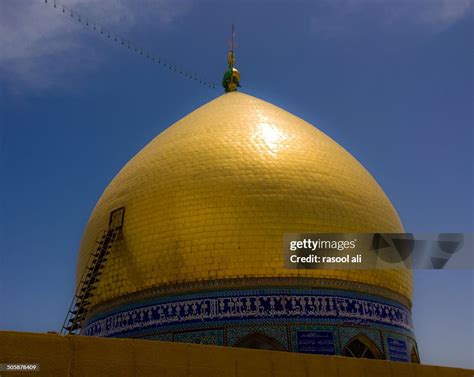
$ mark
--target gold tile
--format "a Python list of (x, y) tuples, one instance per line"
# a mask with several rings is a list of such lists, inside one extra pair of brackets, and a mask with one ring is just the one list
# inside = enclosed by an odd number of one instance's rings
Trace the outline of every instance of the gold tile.
[(411, 277), (409, 273), (383, 270), (375, 271), (349, 271), (291, 270), (283, 268), (282, 237), (284, 232), (403, 232), (403, 227), (395, 210), (379, 185), (357, 160), (329, 137), (303, 120), (269, 103), (241, 93), (233, 92), (221, 96), (188, 115), (157, 136), (123, 167), (103, 193), (90, 218), (81, 243), (78, 270), (81, 274), (98, 232), (107, 227), (110, 211), (122, 206), (126, 207), (123, 235), (124, 242), (112, 252), (103, 273), (94, 304), (161, 283), (189, 282), (219, 278), (274, 276), (283, 277), (324, 277), (376, 285), (395, 291), (411, 300)]

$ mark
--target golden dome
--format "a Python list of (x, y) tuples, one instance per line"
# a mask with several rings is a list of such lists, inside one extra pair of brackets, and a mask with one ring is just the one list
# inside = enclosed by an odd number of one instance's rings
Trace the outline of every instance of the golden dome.
[(405, 271), (385, 270), (369, 271), (284, 269), (282, 242), (284, 232), (404, 232), (398, 215), (379, 185), (357, 160), (330, 138), (310, 124), (274, 105), (242, 93), (231, 92), (217, 98), (184, 117), (155, 138), (127, 163), (105, 190), (92, 213), (81, 243), (77, 275), (82, 273), (98, 232), (107, 228), (110, 212), (119, 207), (126, 206), (122, 240), (109, 256), (93, 301), (94, 305), (107, 300), (149, 288), (230, 278), (289, 278), (300, 277), (303, 285), (313, 278), (336, 279), (384, 288), (411, 301), (411, 275)]

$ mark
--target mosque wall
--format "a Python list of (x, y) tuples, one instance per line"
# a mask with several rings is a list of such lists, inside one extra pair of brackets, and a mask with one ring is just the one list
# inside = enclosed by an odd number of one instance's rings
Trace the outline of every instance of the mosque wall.
[[(220, 377), (224, 376), (241, 377), (298, 377), (317, 376), (324, 370), (324, 377), (391, 377), (395, 376), (418, 377), (471, 377), (474, 371), (470, 370), (379, 360), (357, 359), (345, 357), (312, 355), (298, 353), (211, 346), (130, 339), (114, 339), (79, 336), (61, 336), (57, 334), (45, 334), (10, 332), (0, 332), (0, 363), (39, 363), (40, 371), (28, 374), (35, 377), (77, 377), (81, 376), (96, 377), (112, 377), (131, 376)], [(3, 376), (18, 375), (17, 372), (0, 372)]]

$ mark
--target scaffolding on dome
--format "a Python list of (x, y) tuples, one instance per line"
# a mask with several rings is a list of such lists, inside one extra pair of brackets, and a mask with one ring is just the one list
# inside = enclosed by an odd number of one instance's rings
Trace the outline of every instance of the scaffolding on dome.
[(121, 207), (111, 212), (110, 216), (108, 229), (100, 232), (95, 242), (97, 245), (92, 251), (76, 290), (75, 294), (69, 308), (61, 330), (61, 334), (76, 334), (80, 333), (83, 322), (87, 315), (91, 305), (91, 299), (94, 295), (100, 280), (101, 275), (109, 254), (117, 239), (122, 229), (125, 209), (125, 207)]

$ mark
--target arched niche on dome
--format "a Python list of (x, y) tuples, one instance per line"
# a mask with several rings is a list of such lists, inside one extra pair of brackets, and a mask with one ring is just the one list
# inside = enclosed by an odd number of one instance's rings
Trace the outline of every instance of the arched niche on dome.
[(359, 358), (376, 359), (383, 359), (383, 355), (382, 353), (374, 342), (364, 334), (359, 334), (352, 338), (345, 346), (342, 351), (343, 356)]
[(411, 362), (414, 363), (420, 364), (420, 360), (415, 345), (413, 345), (411, 350), (410, 359)]
[(234, 347), (256, 349), (270, 350), (281, 351), (285, 351), (281, 344), (275, 339), (267, 335), (260, 333), (256, 332), (249, 335), (245, 337), (235, 344)]

